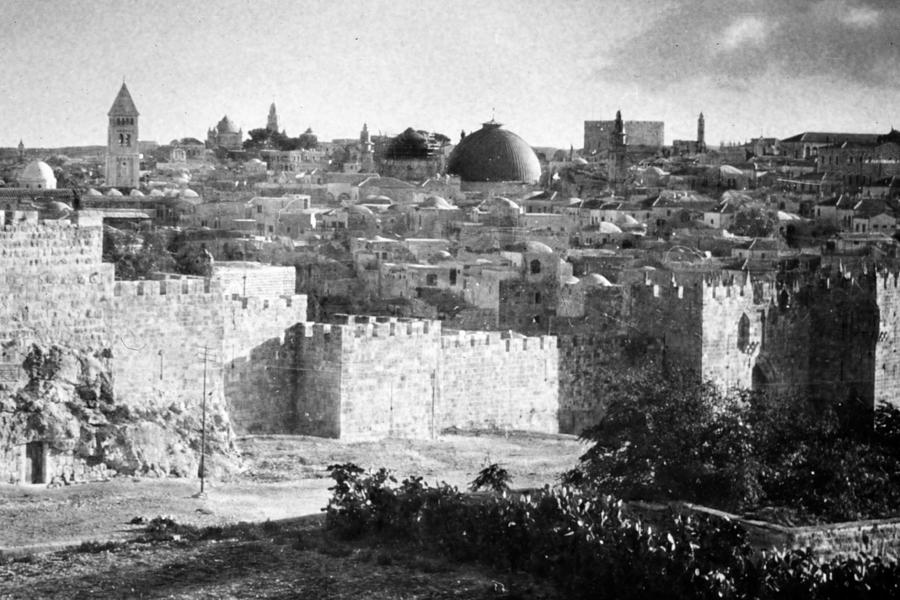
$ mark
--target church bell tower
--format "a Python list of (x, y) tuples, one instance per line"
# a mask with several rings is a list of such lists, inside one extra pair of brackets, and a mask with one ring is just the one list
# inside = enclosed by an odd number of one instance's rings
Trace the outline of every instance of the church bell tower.
[(138, 118), (139, 114), (124, 81), (108, 114), (109, 119), (108, 132), (108, 139), (106, 159), (106, 185), (113, 187), (122, 187), (137, 188), (139, 184), (139, 177), (140, 157), (138, 143)]
[(702, 111), (699, 115), (697, 125), (697, 152), (702, 153), (706, 151), (705, 140), (705, 122), (704, 117)]

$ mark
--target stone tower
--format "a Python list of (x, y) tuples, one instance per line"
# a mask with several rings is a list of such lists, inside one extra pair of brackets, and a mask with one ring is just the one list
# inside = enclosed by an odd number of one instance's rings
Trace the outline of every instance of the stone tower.
[(697, 152), (702, 153), (706, 151), (705, 140), (705, 122), (704, 117), (702, 111), (699, 115), (697, 125)]
[(124, 81), (108, 114), (109, 119), (108, 132), (108, 139), (106, 159), (106, 185), (113, 187), (124, 187), (137, 188), (139, 184), (139, 178), (140, 156), (138, 146), (138, 118), (139, 114)]
[(18, 145), (18, 159), (20, 162), (24, 162), (25, 158), (25, 147), (23, 142), (21, 138)]
[(267, 120), (266, 129), (271, 132), (279, 132), (277, 115), (275, 103), (273, 102), (270, 107)]
[(625, 181), (626, 157), (626, 133), (621, 115), (621, 111), (617, 111), (613, 129), (610, 135), (610, 147), (608, 161), (608, 177), (610, 189), (617, 192), (622, 190)]
[(360, 134), (359, 148), (360, 156), (360, 172), (369, 173), (375, 172), (373, 145), (366, 123), (365, 122)]

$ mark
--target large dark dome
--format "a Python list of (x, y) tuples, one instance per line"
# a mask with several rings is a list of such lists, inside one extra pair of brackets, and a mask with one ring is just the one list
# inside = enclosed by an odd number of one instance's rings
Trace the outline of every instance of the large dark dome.
[(480, 182), (519, 181), (529, 183), (537, 183), (541, 174), (540, 162), (531, 147), (520, 136), (501, 128), (501, 124), (492, 121), (483, 124), (481, 129), (463, 138), (450, 155), (447, 169), (448, 173), (459, 175), (463, 181)]
[(431, 152), (426, 136), (411, 128), (409, 128), (391, 140), (386, 150), (385, 155), (386, 159), (400, 160), (417, 159), (425, 159), (429, 157)]

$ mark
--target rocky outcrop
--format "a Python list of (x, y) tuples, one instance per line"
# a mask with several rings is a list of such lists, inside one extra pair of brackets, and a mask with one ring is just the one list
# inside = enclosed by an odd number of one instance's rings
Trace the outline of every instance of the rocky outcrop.
[[(103, 464), (121, 474), (192, 477), (198, 476), (201, 443), (201, 413), (195, 406), (190, 409), (177, 400), (167, 405), (157, 402), (149, 406), (143, 402), (139, 410), (115, 394), (115, 376), (111, 371), (108, 351), (93, 352), (56, 346), (44, 347), (35, 345), (27, 352), (17, 381), (6, 381), (0, 389), (0, 448), (9, 450), (33, 441), (45, 442), (50, 452), (68, 455), (89, 465)], [(207, 414), (206, 472), (208, 476), (221, 475), (236, 468), (238, 458), (228, 417), (220, 403), (210, 403)]]

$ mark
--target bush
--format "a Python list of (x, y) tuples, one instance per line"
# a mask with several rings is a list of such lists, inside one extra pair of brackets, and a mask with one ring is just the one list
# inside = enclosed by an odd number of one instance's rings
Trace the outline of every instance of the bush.
[(551, 580), (569, 598), (700, 598), (888, 598), (900, 593), (900, 570), (896, 564), (865, 556), (821, 563), (808, 553), (794, 551), (753, 554), (744, 529), (729, 520), (708, 516), (685, 515), (672, 512), (650, 524), (625, 513), (622, 502), (610, 496), (595, 496), (574, 487), (545, 488), (535, 494), (512, 497), (504, 493), (480, 497), (465, 496), (445, 483), (434, 487), (423, 485), (420, 478), (411, 478), (398, 484), (384, 468), (369, 474), (350, 464), (330, 467), (336, 483), (327, 510), (330, 529), (359, 536), (376, 533), (384, 538), (412, 540), (432, 548), (455, 560), (475, 561), (501, 569), (520, 570)]
[(509, 490), (509, 483), (511, 480), (511, 476), (507, 470), (496, 463), (492, 463), (481, 470), (476, 478), (470, 484), (469, 490), (475, 492), (484, 489), (499, 493)]
[(742, 513), (768, 506), (790, 506), (808, 521), (838, 521), (889, 516), (900, 510), (900, 410), (882, 405), (872, 413), (851, 405), (829, 409), (800, 397), (772, 397), (746, 392), (724, 395), (711, 384), (700, 382), (689, 373), (639, 376), (623, 384), (599, 424), (582, 432), (581, 438), (594, 444), (581, 458), (578, 468), (563, 475), (563, 482), (595, 488), (625, 498), (661, 501), (682, 500)]

